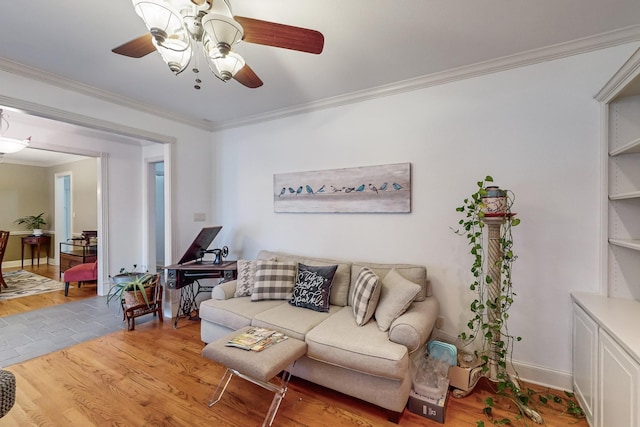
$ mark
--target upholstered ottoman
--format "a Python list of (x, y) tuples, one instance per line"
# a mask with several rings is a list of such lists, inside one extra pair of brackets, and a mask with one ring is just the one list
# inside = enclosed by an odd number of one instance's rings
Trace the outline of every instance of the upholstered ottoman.
[[(227, 342), (236, 336), (246, 331), (251, 327), (245, 327), (206, 345), (202, 352), (202, 356), (223, 365), (227, 368), (209, 402), (210, 407), (216, 404), (222, 397), (231, 378), (235, 375), (251, 382), (275, 393), (273, 400), (263, 422), (262, 426), (270, 426), (286, 393), (291, 374), (286, 369), (306, 353), (307, 347), (306, 343), (290, 337), (259, 352), (226, 346)], [(282, 371), (281, 377), (277, 376)], [(275, 380), (277, 384), (271, 381)]]
[(15, 402), (16, 384), (16, 380), (14, 374), (8, 371), (0, 369), (0, 418), (7, 414), (13, 406)]

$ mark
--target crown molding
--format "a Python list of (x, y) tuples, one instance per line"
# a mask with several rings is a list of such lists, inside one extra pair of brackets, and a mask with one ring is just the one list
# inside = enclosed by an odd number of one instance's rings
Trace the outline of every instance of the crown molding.
[(640, 41), (640, 24), (613, 31), (541, 48), (531, 50), (499, 58), (403, 81), (329, 98), (298, 106), (274, 111), (229, 122), (221, 126), (217, 126), (215, 130), (220, 130), (244, 126), (324, 109), (356, 103), (364, 101), (445, 84), (544, 62), (572, 56), (632, 42)]
[(174, 143), (177, 138), (145, 130), (74, 113), (52, 107), (2, 95), (0, 95), (0, 105), (30, 114), (38, 117), (55, 120), (66, 123), (80, 126), (91, 129), (134, 139), (136, 144), (140, 144), (140, 140), (145, 140), (164, 144), (169, 143)]
[(640, 48), (631, 56), (605, 85), (594, 97), (597, 101), (602, 102), (609, 103), (617, 96), (625, 93), (637, 95), (640, 91), (640, 85), (637, 81), (632, 87), (631, 83), (640, 73)]
[(632, 42), (640, 41), (640, 24), (605, 33), (528, 51), (432, 74), (320, 100), (287, 108), (280, 109), (227, 122), (221, 125), (216, 125), (207, 120), (196, 119), (160, 108), (78, 82), (38, 69), (0, 58), (0, 70), (37, 80), (69, 90), (102, 99), (112, 103), (205, 130), (216, 131), (245, 126), (311, 112), (365, 101), (481, 76), (539, 63), (563, 58)]
[(158, 108), (150, 104), (136, 101), (130, 98), (107, 91), (39, 69), (3, 58), (0, 58), (0, 70), (32, 79), (38, 81), (56, 86), (61, 88), (107, 101), (122, 106), (170, 120), (180, 122), (198, 128), (206, 130), (212, 130), (211, 123), (204, 120), (196, 119), (160, 108)]

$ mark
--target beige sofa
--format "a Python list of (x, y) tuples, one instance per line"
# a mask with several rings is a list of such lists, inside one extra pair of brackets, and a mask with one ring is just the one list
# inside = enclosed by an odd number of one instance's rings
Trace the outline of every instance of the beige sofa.
[[(297, 361), (292, 371), (293, 375), (385, 408), (389, 411), (389, 419), (397, 422), (407, 403), (411, 386), (411, 356), (424, 345), (433, 330), (439, 310), (439, 304), (429, 291), (425, 266), (402, 264), (377, 264), (306, 257), (276, 252), (261, 251), (256, 259), (282, 262), (291, 261), (311, 266), (338, 265), (331, 288), (329, 312), (321, 312), (293, 306), (286, 300), (272, 300), (252, 301), (250, 296), (234, 297), (236, 281), (225, 282), (212, 290), (212, 298), (201, 302), (200, 309), (202, 342), (208, 343), (247, 325), (268, 327), (281, 331), (293, 338), (306, 341), (308, 347), (307, 354)], [(404, 313), (391, 322), (388, 332), (381, 330), (375, 317), (362, 326), (357, 326), (352, 305), (354, 297), (351, 293), (362, 267), (369, 267), (382, 281), (393, 268), (403, 278), (420, 286), (419, 291)], [(382, 309), (383, 301), (393, 302), (394, 292), (387, 286), (380, 296), (378, 307)], [(383, 313), (376, 313), (380, 319)]]

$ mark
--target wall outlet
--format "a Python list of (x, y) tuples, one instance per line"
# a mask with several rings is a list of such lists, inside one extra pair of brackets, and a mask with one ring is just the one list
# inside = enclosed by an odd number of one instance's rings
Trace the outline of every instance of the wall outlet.
[(194, 222), (204, 222), (206, 219), (206, 214), (201, 212), (196, 212), (195, 214), (194, 212), (193, 218)]

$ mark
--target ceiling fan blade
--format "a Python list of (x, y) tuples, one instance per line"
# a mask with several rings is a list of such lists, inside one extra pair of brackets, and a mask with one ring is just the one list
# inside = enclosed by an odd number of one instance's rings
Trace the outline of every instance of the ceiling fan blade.
[(249, 66), (249, 65), (245, 64), (243, 68), (238, 71), (233, 78), (240, 83), (249, 88), (257, 88), (263, 85), (263, 83), (261, 80)]
[(289, 49), (316, 54), (322, 53), (324, 42), (324, 36), (318, 31), (297, 27), (260, 20), (244, 17), (234, 16), (234, 19), (241, 24), (244, 30), (244, 35), (243, 40), (246, 42)]
[(152, 42), (152, 37), (150, 33), (147, 34), (132, 40), (117, 47), (111, 50), (114, 53), (134, 58), (140, 58), (146, 55), (155, 51), (156, 49)]

